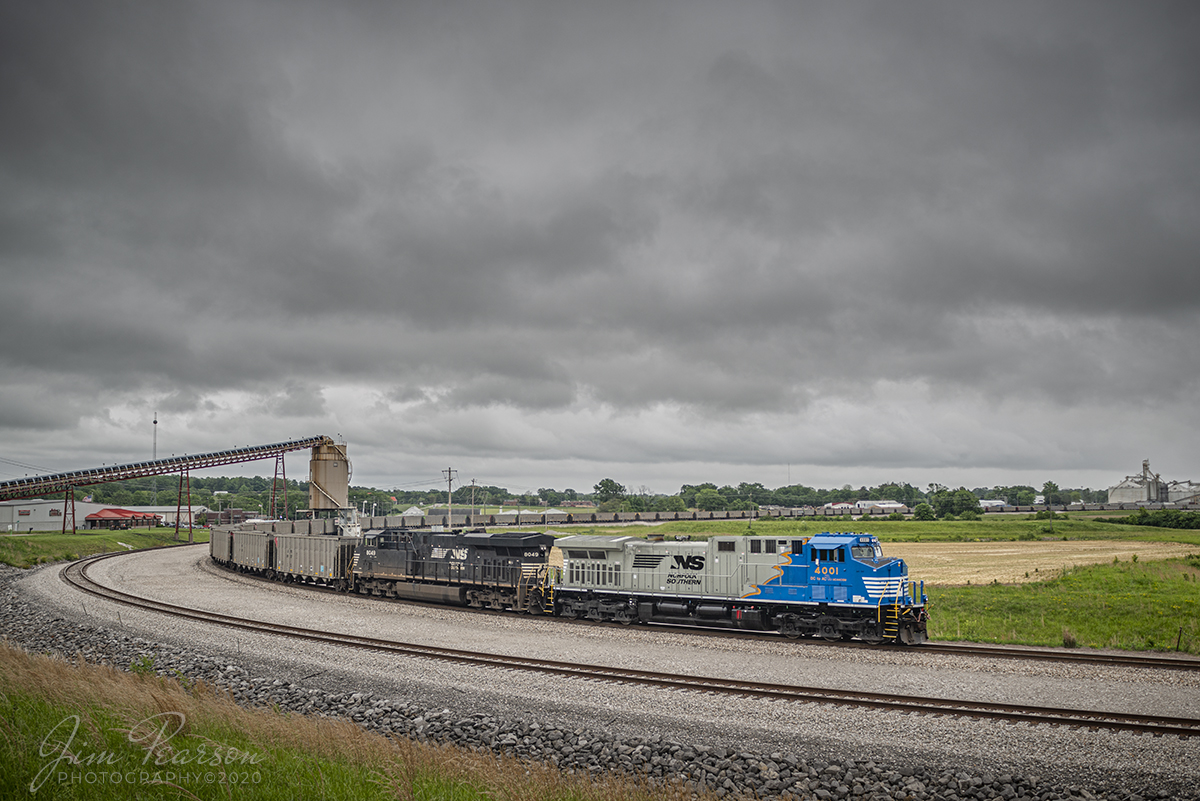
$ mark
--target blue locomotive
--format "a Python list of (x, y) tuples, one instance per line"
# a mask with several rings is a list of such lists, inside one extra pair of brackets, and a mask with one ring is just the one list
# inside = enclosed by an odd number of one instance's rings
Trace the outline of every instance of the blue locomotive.
[(893, 642), (916, 645), (927, 640), (927, 598), (921, 588), (908, 581), (907, 565), (901, 559), (885, 557), (878, 538), (864, 533), (824, 533), (807, 538), (720, 536), (704, 541), (652, 541), (626, 536), (566, 536), (554, 542), (563, 559), (561, 577), (555, 582), (553, 600), (557, 614), (623, 623), (660, 622), (777, 631), (788, 637), (813, 636), (829, 639), (860, 639), (870, 643)]

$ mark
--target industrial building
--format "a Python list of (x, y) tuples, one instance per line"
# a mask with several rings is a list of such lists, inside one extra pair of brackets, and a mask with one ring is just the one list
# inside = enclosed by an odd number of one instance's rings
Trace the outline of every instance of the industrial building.
[[(61, 530), (63, 526), (63, 500), (50, 500), (34, 498), (0, 502), (0, 532), (26, 533), (30, 531), (42, 531)], [(106, 505), (76, 501), (75, 506), (77, 520), (82, 522), (87, 515), (99, 512), (107, 507)]]
[[(60, 499), (46, 499), (35, 498), (0, 502), (0, 533), (27, 533), (31, 531), (48, 531), (61, 530), (63, 526), (64, 501)], [(144, 506), (122, 507), (125, 511), (137, 513), (143, 516), (157, 517), (163, 525), (174, 525), (178, 510), (182, 525), (188, 525), (188, 507), (184, 506), (180, 511), (176, 505), (164, 506)], [(85, 521), (107, 510), (117, 509), (112, 505), (91, 503), (77, 500), (74, 505), (77, 527), (82, 528)], [(194, 522), (196, 517), (209, 511), (205, 506), (192, 506), (190, 511)], [(100, 527), (87, 524), (87, 529)], [(138, 528), (145, 524), (139, 523)]]
[(1141, 474), (1129, 476), (1108, 490), (1108, 502), (1112, 504), (1127, 503), (1169, 503), (1179, 505), (1200, 504), (1200, 485), (1190, 480), (1165, 482), (1160, 475), (1152, 472), (1149, 465), (1149, 460), (1144, 460)]

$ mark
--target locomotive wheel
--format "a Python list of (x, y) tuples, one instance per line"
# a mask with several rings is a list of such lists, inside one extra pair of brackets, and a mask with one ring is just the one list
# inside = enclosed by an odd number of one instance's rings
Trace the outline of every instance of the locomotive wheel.
[(818, 621), (818, 635), (823, 639), (832, 641), (840, 639), (842, 635), (838, 629), (837, 620), (830, 616), (822, 616)]
[(541, 590), (535, 588), (529, 592), (526, 601), (526, 607), (525, 611), (531, 614), (541, 614), (544, 602)]

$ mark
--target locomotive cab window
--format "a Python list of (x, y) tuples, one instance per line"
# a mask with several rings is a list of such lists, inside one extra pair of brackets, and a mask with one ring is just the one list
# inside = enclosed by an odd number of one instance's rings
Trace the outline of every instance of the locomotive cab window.
[(854, 559), (865, 561), (873, 561), (881, 559), (883, 555), (880, 545), (868, 545), (866, 546), (851, 546), (851, 554)]

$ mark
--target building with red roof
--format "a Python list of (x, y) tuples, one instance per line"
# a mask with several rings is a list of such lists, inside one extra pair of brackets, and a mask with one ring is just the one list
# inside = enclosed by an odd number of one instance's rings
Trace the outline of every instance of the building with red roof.
[(86, 516), (85, 520), (87, 529), (127, 529), (135, 527), (150, 527), (158, 524), (160, 517), (153, 513), (136, 511), (119, 508), (105, 508)]

